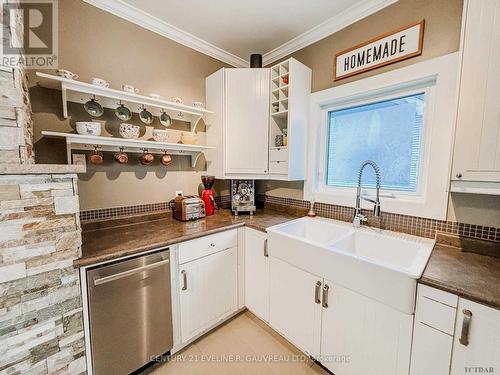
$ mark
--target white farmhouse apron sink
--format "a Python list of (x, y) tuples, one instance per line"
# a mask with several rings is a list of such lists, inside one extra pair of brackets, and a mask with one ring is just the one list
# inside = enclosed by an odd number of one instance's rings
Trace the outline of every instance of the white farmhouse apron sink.
[(414, 314), (415, 304), (416, 282), (421, 276), (432, 251), (435, 241), (404, 234), (369, 228), (354, 228), (351, 224), (330, 219), (306, 217), (268, 228), (269, 255), (280, 259), (306, 271), (333, 281), (342, 286), (407, 314)]

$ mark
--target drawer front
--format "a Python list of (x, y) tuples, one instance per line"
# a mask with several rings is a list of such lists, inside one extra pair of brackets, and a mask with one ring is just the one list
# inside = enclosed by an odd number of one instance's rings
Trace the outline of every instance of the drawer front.
[(274, 162), (270, 162), (269, 165), (269, 173), (272, 174), (280, 174), (287, 175), (288, 173), (288, 162), (285, 162), (278, 161)]
[(456, 309), (447, 305), (437, 302), (426, 297), (419, 298), (416, 317), (417, 321), (453, 336), (454, 331), (455, 321)]
[(419, 285), (418, 288), (416, 310), (415, 318), (417, 322), (422, 323), (447, 334), (452, 335), (454, 334), (456, 311), (456, 307), (458, 303), (458, 297), (459, 296), (430, 287), (423, 285)]
[(269, 159), (272, 162), (278, 162), (288, 161), (288, 151), (287, 149), (279, 148), (281, 149), (276, 149), (270, 150)]
[(418, 294), (419, 298), (421, 297), (425, 297), (427, 298), (455, 308), (458, 306), (458, 296), (454, 294), (439, 290), (425, 285), (419, 284), (418, 287)]
[(183, 264), (190, 261), (230, 248), (237, 246), (237, 230), (235, 229), (206, 236), (179, 244), (179, 264)]

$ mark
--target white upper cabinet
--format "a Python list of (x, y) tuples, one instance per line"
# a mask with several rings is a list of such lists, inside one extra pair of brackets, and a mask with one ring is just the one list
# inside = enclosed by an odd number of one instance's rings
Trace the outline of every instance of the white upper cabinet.
[(268, 175), (268, 145), (269, 101), (269, 69), (222, 69), (206, 78), (206, 94), (207, 108), (213, 108), (218, 111), (207, 119), (207, 142), (212, 142), (216, 149), (207, 154), (208, 165), (207, 172), (219, 178), (237, 178), (242, 177), (257, 178)]
[[(458, 110), (453, 169), (452, 174), (452, 191), (462, 191), (455, 187), (460, 186), (456, 181), (500, 182), (500, 47), (500, 0), (469, 0), (466, 4), (465, 18), (463, 36), (463, 52)], [(462, 186), (471, 186), (464, 183)]]
[[(309, 110), (309, 100), (311, 89), (312, 70), (295, 59), (291, 58), (271, 67), (270, 100), (269, 144), (269, 174), (271, 179), (290, 180), (304, 180), (306, 173), (306, 163), (307, 157), (306, 150), (307, 129)], [(284, 139), (283, 145), (281, 145), (281, 139)]]
[(206, 96), (207, 108), (215, 113), (207, 115), (207, 142), (216, 148), (207, 152), (207, 173), (222, 179), (237, 178), (293, 180), (304, 180), (306, 173), (306, 163), (307, 127), (312, 73), (310, 69), (296, 60), (289, 59), (271, 68), (240, 68), (222, 69), (206, 78)]
[[(454, 340), (451, 370), (451, 375), (456, 375), (475, 372), (492, 374), (497, 372), (500, 367), (500, 311), (464, 299), (460, 299), (458, 308)], [(481, 368), (481, 371), (477, 370), (466, 371), (467, 368)]]
[(268, 170), (268, 151), (267, 147), (269, 111), (268, 97), (269, 87), (269, 69), (227, 69), (225, 80), (226, 105), (225, 112), (226, 143), (225, 152), (226, 174), (254, 174), (258, 175), (267, 174)]

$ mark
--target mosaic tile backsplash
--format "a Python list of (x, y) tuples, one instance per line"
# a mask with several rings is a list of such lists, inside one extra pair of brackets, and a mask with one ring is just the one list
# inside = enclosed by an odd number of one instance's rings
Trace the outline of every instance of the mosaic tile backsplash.
[[(362, 210), (364, 215), (368, 217), (368, 225), (388, 230), (399, 232), (430, 238), (435, 238), (436, 232), (442, 232), (456, 235), (500, 242), (500, 228), (491, 227), (447, 221), (383, 212), (381, 218), (373, 217), (371, 210)], [(353, 220), (353, 208), (349, 207), (316, 202), (315, 207), (315, 211), (318, 216), (349, 222)], [(256, 200), (269, 204), (308, 209), (310, 205), (308, 201), (263, 195), (258, 195)]]
[[(370, 210), (363, 210), (363, 214), (367, 215), (368, 219), (367, 225), (389, 230), (430, 238), (435, 238), (436, 232), (442, 232), (461, 236), (500, 242), (500, 228), (490, 227), (449, 221), (437, 220), (405, 215), (383, 212), (380, 218), (374, 217)], [(159, 203), (82, 211), (80, 215), (81, 221), (108, 219), (169, 210), (168, 201)], [(320, 216), (348, 222), (352, 221), (354, 208), (323, 203), (315, 203), (315, 212)], [(309, 202), (302, 200), (263, 195), (256, 195), (257, 201), (266, 204), (303, 209), (309, 209)], [(215, 197), (216, 203), (221, 207), (227, 207), (230, 202), (230, 195)]]
[[(138, 205), (99, 209), (80, 211), (80, 220), (82, 221), (101, 220), (117, 218), (134, 215), (151, 213), (165, 211), (170, 211), (169, 202), (161, 202), (157, 203), (145, 204)], [(224, 208), (230, 201), (230, 195), (225, 196), (216, 196), (215, 199), (216, 204)]]

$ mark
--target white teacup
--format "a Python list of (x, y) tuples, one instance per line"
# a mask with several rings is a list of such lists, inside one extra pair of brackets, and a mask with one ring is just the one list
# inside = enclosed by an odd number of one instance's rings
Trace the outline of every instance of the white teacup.
[(93, 85), (94, 85), (107, 88), (109, 87), (109, 83), (105, 80), (100, 78), (93, 77), (91, 81)]
[(136, 93), (136, 95), (139, 91), (138, 89), (131, 85), (124, 85), (126, 84), (122, 85), (122, 89), (127, 92), (132, 93)]
[(74, 80), (78, 79), (78, 75), (71, 72), (71, 71), (64, 69), (58, 69), (57, 71), (56, 69), (56, 74), (61, 77), (68, 79), (74, 79)]

